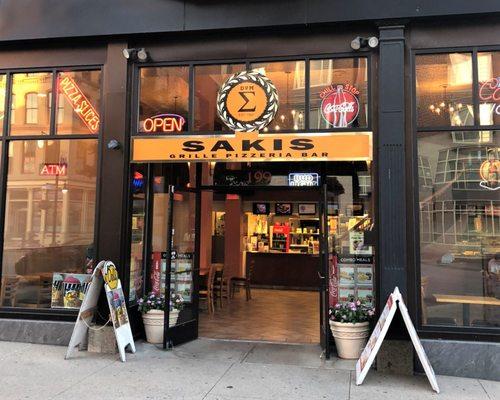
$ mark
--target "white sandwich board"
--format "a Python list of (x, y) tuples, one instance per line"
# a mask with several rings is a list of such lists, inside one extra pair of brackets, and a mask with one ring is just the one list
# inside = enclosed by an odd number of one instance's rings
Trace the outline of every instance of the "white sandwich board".
[(435, 374), (425, 352), (409, 315), (408, 311), (401, 294), (397, 286), (390, 295), (364, 350), (356, 364), (356, 385), (362, 384), (380, 348), (395, 314), (398, 308), (399, 308), (417, 354), (433, 390), (440, 393)]
[(78, 317), (73, 331), (65, 358), (68, 359), (76, 347), (81, 343), (85, 342), (90, 324), (97, 309), (97, 305), (103, 284), (104, 286), (108, 303), (118, 348), (122, 362), (126, 362), (125, 355), (125, 347), (130, 346), (131, 353), (135, 353), (135, 346), (132, 334), (127, 311), (126, 304), (122, 288), (115, 265), (110, 261), (101, 261), (94, 270), (91, 282), (79, 311)]

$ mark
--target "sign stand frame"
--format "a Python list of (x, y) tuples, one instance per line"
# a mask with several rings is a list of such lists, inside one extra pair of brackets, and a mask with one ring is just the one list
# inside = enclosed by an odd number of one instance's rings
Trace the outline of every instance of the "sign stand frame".
[[(112, 268), (116, 272), (116, 268), (111, 261), (100, 261), (92, 273), (92, 279), (79, 311), (78, 315), (68, 347), (65, 359), (69, 359), (73, 353), (76, 347), (85, 342), (88, 337), (88, 332), (91, 323), (97, 310), (98, 301), (103, 285), (105, 286), (106, 294), (112, 291), (103, 277), (107, 270)], [(113, 327), (120, 356), (122, 362), (126, 362), (125, 350), (128, 345), (132, 353), (136, 353), (136, 349), (127, 314), (125, 309), (125, 315), (127, 322), (120, 326), (117, 326), (117, 322), (112, 318), (113, 322)], [(123, 295), (120, 281), (116, 276), (117, 285), (115, 289)], [(111, 314), (114, 312), (110, 298), (106, 295)]]
[(380, 348), (389, 328), (398, 307), (401, 313), (415, 350), (424, 369), (426, 375), (432, 388), (436, 393), (440, 393), (440, 391), (433, 368), (430, 363), (418, 336), (398, 287), (396, 287), (390, 295), (382, 312), (374, 330), (371, 335), (366, 346), (356, 364), (356, 385), (362, 384)]

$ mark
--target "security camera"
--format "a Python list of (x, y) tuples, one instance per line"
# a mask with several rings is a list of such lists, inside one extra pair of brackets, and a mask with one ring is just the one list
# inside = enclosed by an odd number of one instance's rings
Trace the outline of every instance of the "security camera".
[(147, 61), (148, 57), (148, 54), (144, 48), (139, 48), (137, 52), (137, 58), (140, 62), (144, 62)]
[(113, 139), (108, 142), (107, 147), (110, 150), (116, 150), (121, 148), (121, 145), (117, 140)]
[(377, 47), (379, 43), (379, 41), (377, 37), (373, 36), (373, 37), (368, 38), (368, 46), (373, 49)]

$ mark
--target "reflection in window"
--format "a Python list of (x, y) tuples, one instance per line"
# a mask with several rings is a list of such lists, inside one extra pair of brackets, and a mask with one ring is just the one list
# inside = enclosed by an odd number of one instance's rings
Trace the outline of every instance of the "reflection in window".
[(140, 68), (140, 77), (139, 132), (156, 133), (168, 133), (188, 130), (188, 124), (189, 80), (189, 67), (155, 67), (153, 68)]
[(5, 115), (5, 107), (6, 85), (6, 75), (4, 74), (0, 74), (0, 136), (3, 132), (3, 126)]
[[(80, 306), (88, 281), (85, 274), (94, 257), (93, 252), (96, 178), (97, 170), (97, 140), (60, 140), (14, 141), (10, 142), (6, 200), (5, 225), (0, 304), (4, 306), (43, 308), (53, 307), (74, 308)], [(30, 166), (28, 171), (24, 165), (27, 159)]]
[(448, 54), (420, 55), (416, 59), (417, 117), (417, 125), (421, 127), (438, 126), (462, 126), (474, 124), (474, 117), (472, 101), (472, 58), (470, 53), (452, 53)]
[(134, 301), (143, 295), (143, 272), (145, 267), (143, 257), (144, 245), (146, 205), (147, 177), (147, 168), (145, 164), (131, 164), (131, 185), (132, 205), (131, 238), (130, 265), (130, 276), (129, 301)]
[(275, 118), (263, 131), (298, 130), (305, 129), (305, 120), (304, 116), (305, 110), (305, 92), (303, 83), (305, 80), (305, 61), (288, 61), (286, 62), (277, 62), (252, 64), (251, 68), (267, 76), (275, 86), (278, 92), (279, 102), (279, 107)]
[(221, 85), (233, 74), (243, 71), (245, 67), (243, 64), (227, 65), (219, 65), (197, 66), (195, 69), (195, 113), (194, 130), (199, 131), (216, 131), (229, 130), (226, 125), (222, 122), (218, 116), (216, 108), (217, 93)]
[(479, 106), (479, 116), (481, 125), (500, 125), (500, 51), (495, 52), (486, 52), (478, 53), (478, 77), (479, 83), (478, 94), (480, 103)]
[(310, 129), (329, 129), (333, 127), (362, 127), (367, 126), (368, 104), (368, 71), (366, 58), (347, 58), (343, 59), (333, 59), (311, 60), (310, 69)]
[(456, 142), (452, 132), (419, 133), (418, 144), (419, 160), (420, 244), (422, 315), (424, 325), (500, 327), (500, 225), (500, 190), (496, 190), (500, 185), (500, 137), (496, 131), (491, 131), (491, 143), (461, 144)]
[[(100, 102), (101, 80), (101, 72), (97, 70), (92, 71), (83, 71), (61, 72), (58, 75), (58, 89), (56, 114), (57, 134), (95, 134), (99, 132), (100, 122)], [(71, 112), (65, 112), (65, 110), (71, 110)]]
[(10, 133), (13, 135), (33, 135), (48, 134), (50, 129), (50, 116), (46, 113), (38, 111), (48, 108), (48, 93), (51, 89), (52, 85), (52, 74), (47, 72), (36, 73), (19, 73), (13, 75), (12, 90), (12, 105), (10, 123)]

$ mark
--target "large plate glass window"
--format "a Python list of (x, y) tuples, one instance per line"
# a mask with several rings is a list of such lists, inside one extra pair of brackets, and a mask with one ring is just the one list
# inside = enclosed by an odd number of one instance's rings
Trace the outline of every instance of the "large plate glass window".
[(0, 135), (3, 134), (3, 130), (5, 115), (5, 108), (6, 86), (6, 75), (4, 74), (0, 74)]
[(495, 52), (482, 52), (478, 53), (478, 96), (480, 104), (479, 105), (479, 117), (481, 125), (500, 125), (500, 51)]
[(417, 56), (416, 63), (417, 123), (417, 127), (436, 127), (467, 126), (474, 125), (474, 113), (472, 89), (473, 76), (472, 69), (472, 53), (447, 53), (445, 54), (421, 55)]
[(366, 58), (342, 58), (338, 59), (322, 59), (310, 61), (310, 112), (310, 129), (354, 128), (366, 127), (368, 118), (368, 71)]
[(245, 68), (245, 64), (225, 64), (221, 65), (195, 66), (195, 99), (194, 112), (195, 110), (194, 130), (207, 132), (214, 131), (228, 131), (229, 129), (218, 117), (216, 105), (218, 91), (221, 85), (233, 74), (243, 71)]
[(278, 91), (279, 105), (278, 111), (274, 119), (263, 131), (288, 131), (301, 130), (305, 129), (305, 61), (284, 61), (282, 62), (273, 62), (252, 64), (250, 68), (256, 70), (265, 75), (270, 79)]
[(0, 293), (0, 306), (7, 307), (40, 308), (61, 308), (74, 309), (80, 306), (89, 282), (94, 258), (94, 226), (97, 168), (97, 139), (84, 140), (17, 140), (9, 142), (5, 221), (2, 268), (2, 285)]
[(38, 72), (34, 73), (21, 73), (13, 74), (12, 91), (12, 105), (10, 123), (10, 135), (48, 135), (50, 131), (50, 103), (49, 99), (52, 88), (52, 83), (53, 75), (49, 72)]
[(167, 134), (184, 131), (188, 130), (189, 77), (189, 67), (185, 66), (178, 66), (174, 67), (163, 67), (141, 68), (140, 73), (139, 123), (138, 131), (142, 133), (163, 134)]
[(100, 101), (101, 73), (98, 69), (93, 71), (82, 71), (60, 72), (57, 76), (57, 89), (56, 128), (58, 134), (98, 134), (100, 126)]
[(441, 132), (419, 133), (418, 140), (419, 174), (420, 179), (419, 198), (421, 295), (422, 324), (456, 327), (500, 327), (500, 189), (500, 136), (497, 131), (488, 131), (462, 137), (459, 132)]

